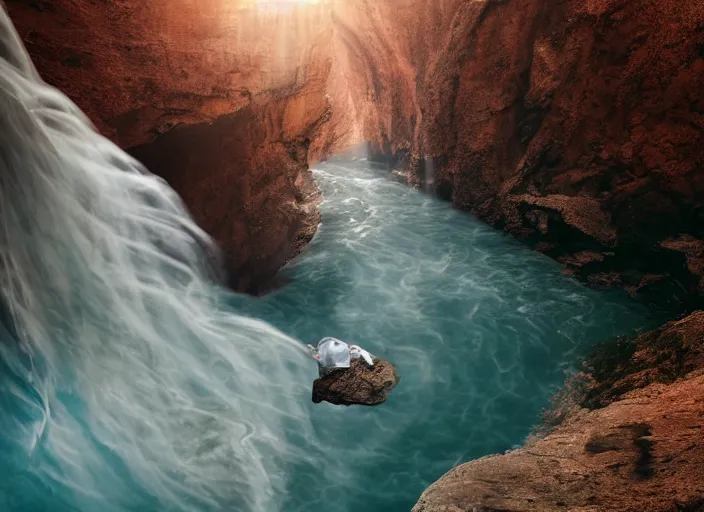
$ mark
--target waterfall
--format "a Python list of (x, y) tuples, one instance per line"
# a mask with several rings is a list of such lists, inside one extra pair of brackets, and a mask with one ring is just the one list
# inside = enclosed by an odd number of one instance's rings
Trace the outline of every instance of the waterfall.
[(313, 439), (308, 414), (302, 404), (309, 394), (310, 365), (300, 344), (264, 322), (231, 313), (224, 304), (226, 293), (211, 283), (218, 270), (218, 251), (208, 236), (194, 223), (176, 194), (165, 183), (95, 131), (88, 120), (66, 96), (41, 81), (6, 14), (0, 8), (0, 272), (3, 321), (0, 337), (0, 425), (4, 438), (0, 443), (0, 507), (4, 510), (275, 510), (286, 485), (285, 474), (276, 468), (308, 456), (285, 439), (291, 434)]

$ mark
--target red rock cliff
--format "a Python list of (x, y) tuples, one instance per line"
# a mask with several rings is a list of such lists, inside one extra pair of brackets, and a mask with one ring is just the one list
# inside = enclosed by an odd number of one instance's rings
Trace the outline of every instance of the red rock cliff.
[(131, 1), (9, 0), (6, 6), (43, 78), (69, 95), (92, 118), (98, 129), (139, 158), (154, 172), (166, 178), (185, 200), (199, 224), (215, 238), (225, 252), (232, 286), (255, 293), (311, 238), (318, 224), (317, 191), (307, 165), (307, 151), (320, 126), (329, 118), (330, 105), (325, 93), (332, 65), (330, 9), (325, 4), (290, 6), (285, 10), (252, 8), (251, 2), (214, 0), (192, 2), (184, 0)]
[(76, 100), (103, 131), (140, 158), (174, 184), (201, 223), (227, 251), (236, 288), (255, 290), (311, 236), (317, 221), (312, 183), (305, 163), (364, 140), (407, 175), (411, 183), (441, 195), (561, 261), (571, 271), (594, 284), (620, 285), (649, 299), (670, 299), (673, 307), (700, 305), (704, 272), (704, 235), (702, 219), (703, 163), (704, 4), (700, 2), (597, 0), (387, 0), (329, 1), (275, 7), (250, 0), (73, 2), (69, 0), (9, 0), (8, 7), (42, 74)]
[(561, 511), (569, 512), (596, 511), (621, 512), (698, 512), (704, 509), (704, 326), (704, 312), (698, 312), (631, 340), (621, 340), (615, 351), (604, 347), (587, 368), (588, 372), (564, 395), (558, 423), (545, 437), (529, 440), (524, 447), (499, 455), (490, 456), (461, 465), (449, 472), (424, 492), (412, 512), (520, 511), (525, 512)]
[[(336, 4), (336, 29), (347, 46), (350, 89), (365, 139), (372, 140), (373, 148), (407, 173), (410, 182), (435, 192), (563, 262), (566, 267), (594, 284), (617, 284), (651, 299), (674, 298), (674, 307), (700, 305), (704, 272), (703, 217), (704, 165), (704, 3), (694, 1), (552, 0), (439, 0), (362, 0)], [(363, 37), (357, 27), (367, 27)]]
[[(444, 197), (561, 261), (569, 270), (592, 283), (622, 286), (662, 306), (700, 308), (704, 291), (704, 209), (704, 6), (701, 2), (597, 0), (453, 0), (425, 1), (362, 0), (335, 5), (337, 37), (346, 44), (345, 72), (358, 127), (376, 155), (385, 158), (414, 184)], [(630, 361), (617, 363), (599, 357), (587, 375), (586, 395), (569, 390), (575, 403), (546, 438), (531, 440), (523, 449), (467, 463), (449, 472), (424, 493), (413, 512), (592, 510), (625, 511), (704, 510), (702, 420), (704, 416), (702, 340), (702, 313), (697, 313), (629, 342)], [(355, 27), (366, 27), (364, 38)]]

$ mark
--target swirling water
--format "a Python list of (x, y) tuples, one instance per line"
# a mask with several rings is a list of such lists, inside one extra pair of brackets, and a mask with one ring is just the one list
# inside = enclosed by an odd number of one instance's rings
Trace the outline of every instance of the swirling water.
[[(193, 223), (170, 188), (92, 130), (86, 119), (68, 99), (40, 81), (6, 16), (0, 8), (0, 276), (2, 307), (0, 344), (0, 510), (19, 511), (396, 511), (409, 510), (425, 486), (458, 463), (520, 444), (551, 395), (588, 345), (653, 323), (647, 311), (618, 293), (589, 290), (561, 275), (556, 264), (436, 200), (395, 183), (363, 162), (325, 164), (314, 173), (325, 195), (321, 230), (305, 253), (284, 270), (291, 284), (261, 300), (235, 296), (213, 286), (215, 247)], [(403, 378), (387, 403), (376, 408), (340, 408), (310, 403), (310, 384), (317, 372), (301, 345), (329, 335), (356, 342), (396, 364)]]
[(621, 292), (591, 290), (560, 273), (558, 264), (443, 202), (397, 183), (365, 160), (354, 162), (337, 161), (319, 165), (314, 174), (325, 196), (321, 229), (305, 254), (282, 271), (291, 281), (285, 288), (250, 306), (262, 317), (297, 338), (312, 343), (327, 334), (355, 342), (397, 365), (402, 380), (387, 403), (374, 409), (344, 408), (322, 405), (309, 408), (321, 452), (314, 464), (296, 464), (286, 511), (409, 511), (423, 489), (458, 463), (510, 449), (521, 443), (569, 372), (576, 369), (589, 346), (620, 334), (632, 333), (657, 321), (644, 307), (631, 301)]

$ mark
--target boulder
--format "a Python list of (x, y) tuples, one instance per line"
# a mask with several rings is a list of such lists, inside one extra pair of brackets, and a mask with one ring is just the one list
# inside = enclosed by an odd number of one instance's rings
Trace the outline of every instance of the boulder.
[(335, 405), (364, 405), (371, 406), (378, 405), (386, 401), (389, 394), (399, 381), (399, 377), (394, 366), (386, 360), (374, 359), (374, 366), (368, 366), (362, 359), (353, 360), (349, 368), (342, 368), (333, 370), (313, 382), (312, 401), (318, 403), (325, 401)]

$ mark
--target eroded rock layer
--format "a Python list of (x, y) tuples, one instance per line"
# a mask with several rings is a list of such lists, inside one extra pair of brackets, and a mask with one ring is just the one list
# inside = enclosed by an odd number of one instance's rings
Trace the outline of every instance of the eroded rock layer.
[(198, 224), (213, 236), (223, 249), (230, 287), (255, 294), (264, 291), (280, 267), (297, 254), (313, 236), (320, 220), (318, 205), (321, 198), (307, 165), (306, 145), (271, 136), (266, 130), (277, 124), (276, 114), (280, 106), (275, 101), (259, 105), (253, 104), (209, 123), (178, 127), (150, 143), (131, 148), (130, 153), (152, 170), (166, 179), (185, 201)]

